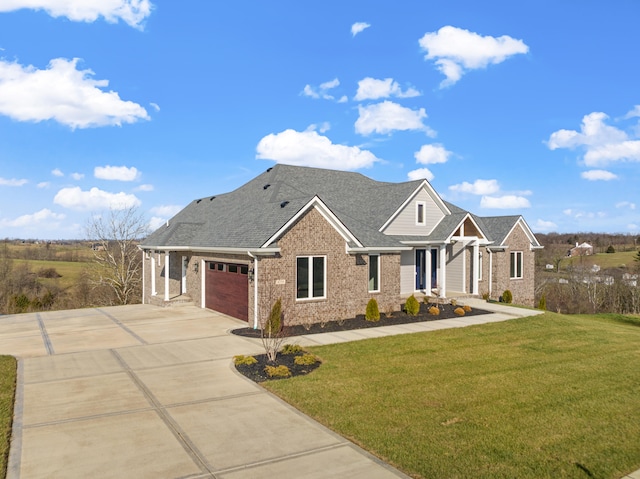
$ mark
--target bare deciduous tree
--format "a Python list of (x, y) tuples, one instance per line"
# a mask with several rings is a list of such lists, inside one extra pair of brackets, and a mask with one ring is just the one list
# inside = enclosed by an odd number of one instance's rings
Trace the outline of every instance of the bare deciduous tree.
[(145, 217), (134, 206), (124, 209), (111, 209), (103, 215), (93, 215), (87, 224), (86, 231), (88, 239), (93, 242), (93, 248), (95, 268), (92, 273), (92, 281), (99, 286), (107, 287), (112, 291), (115, 304), (128, 304), (140, 301), (141, 295), (141, 283), (142, 255), (138, 247), (138, 242), (148, 234), (148, 223)]

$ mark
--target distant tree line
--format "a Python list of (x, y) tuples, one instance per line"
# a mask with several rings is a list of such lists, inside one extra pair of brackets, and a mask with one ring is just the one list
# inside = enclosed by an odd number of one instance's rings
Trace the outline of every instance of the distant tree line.
[[(0, 314), (9, 314), (29, 312), (139, 303), (141, 299), (141, 283), (142, 254), (136, 245), (148, 232), (148, 221), (134, 208), (113, 210), (105, 214), (92, 216), (87, 225), (88, 242), (80, 243), (80, 248), (58, 252), (51, 243), (36, 243), (26, 246), (15, 247), (15, 241), (6, 240), (0, 243)], [(61, 286), (59, 281), (60, 275), (54, 267), (46, 267), (35, 270), (27, 263), (19, 260), (43, 260), (86, 261), (87, 265), (71, 285)]]
[[(546, 309), (567, 314), (607, 313), (630, 314), (640, 314), (640, 236), (627, 234), (583, 233), (562, 234), (552, 233), (535, 235), (545, 248), (536, 253), (536, 297), (539, 303), (544, 304)], [(601, 268), (585, 258), (578, 258), (576, 262), (567, 260), (568, 249), (587, 241), (594, 249), (594, 253), (609, 253), (635, 251), (633, 259), (615, 267)]]

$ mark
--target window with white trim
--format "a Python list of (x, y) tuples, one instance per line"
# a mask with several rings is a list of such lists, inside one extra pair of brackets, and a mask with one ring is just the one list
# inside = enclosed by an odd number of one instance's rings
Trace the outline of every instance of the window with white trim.
[(426, 211), (425, 213), (426, 203), (423, 201), (419, 201), (417, 202), (416, 203), (416, 225), (425, 225), (426, 223)]
[(322, 299), (326, 297), (326, 256), (302, 256), (296, 258), (296, 299)]
[(380, 292), (380, 258), (379, 254), (369, 254), (369, 271), (368, 292)]
[(510, 253), (510, 279), (519, 279), (523, 278), (523, 251), (514, 251)]

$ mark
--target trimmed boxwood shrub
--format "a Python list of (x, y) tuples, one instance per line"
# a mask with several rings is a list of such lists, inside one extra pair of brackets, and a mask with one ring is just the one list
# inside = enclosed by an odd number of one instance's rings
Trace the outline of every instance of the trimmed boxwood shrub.
[(464, 305), (463, 308), (465, 312), (471, 312), (472, 310), (472, 308), (468, 305)]
[(295, 357), (294, 362), (295, 364), (300, 365), (310, 365), (314, 364), (319, 361), (318, 360), (315, 355), (309, 354), (303, 354), (303, 355)]
[(463, 316), (465, 315), (465, 311), (462, 307), (458, 307), (454, 309), (454, 313), (459, 316)]
[(420, 308), (420, 305), (414, 295), (412, 295), (406, 300), (405, 307), (405, 311), (408, 315), (413, 316), (417, 316), (419, 312)]
[(366, 309), (365, 319), (368, 321), (376, 322), (380, 320), (380, 314), (377, 302), (375, 298), (371, 298), (367, 304)]
[(431, 306), (428, 311), (431, 315), (437, 316), (440, 314), (440, 310), (439, 308), (435, 306)]
[(281, 354), (286, 355), (296, 354), (302, 352), (303, 350), (301, 346), (296, 344), (286, 344), (282, 347)]
[(237, 366), (240, 365), (252, 365), (257, 363), (258, 362), (256, 358), (252, 356), (251, 356), (238, 355), (233, 357), (234, 364)]
[(502, 299), (504, 303), (512, 303), (513, 298), (512, 293), (511, 291), (507, 289), (507, 290), (504, 291), (502, 295)]
[(268, 365), (263, 369), (267, 375), (272, 378), (286, 378), (291, 376), (292, 374), (289, 368), (285, 365), (273, 366)]

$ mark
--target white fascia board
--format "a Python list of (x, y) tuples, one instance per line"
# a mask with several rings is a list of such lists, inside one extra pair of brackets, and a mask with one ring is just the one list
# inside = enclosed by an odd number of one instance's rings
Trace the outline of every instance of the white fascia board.
[(166, 245), (162, 246), (147, 246), (142, 249), (147, 250), (169, 251), (184, 252), (220, 253), (231, 254), (246, 254), (250, 252), (255, 255), (268, 255), (275, 254), (280, 252), (280, 248), (254, 248), (250, 249), (246, 248), (226, 247), (202, 247), (180, 246), (169, 246)]
[(511, 235), (515, 228), (519, 225), (524, 229), (525, 234), (528, 238), (532, 247), (539, 247), (540, 245), (532, 231), (522, 216), (520, 216), (503, 240), (503, 241)]
[(382, 226), (379, 230), (379, 232), (383, 232), (387, 227), (414, 198), (424, 188), (427, 192), (435, 201), (445, 215), (450, 215), (451, 213), (440, 197), (435, 190), (429, 183), (428, 181), (424, 180), (414, 191), (391, 216)]
[(315, 196), (292, 217), (273, 235), (265, 242), (261, 248), (265, 248), (283, 235), (289, 227), (290, 227), (307, 212), (314, 207), (343, 238), (347, 242), (352, 242), (360, 247), (364, 247), (358, 240), (338, 218), (331, 211), (322, 201), (318, 196)]

